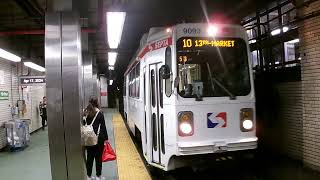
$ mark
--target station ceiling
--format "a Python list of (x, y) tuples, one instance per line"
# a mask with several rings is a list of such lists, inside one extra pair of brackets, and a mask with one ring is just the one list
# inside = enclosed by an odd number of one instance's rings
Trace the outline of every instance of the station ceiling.
[[(123, 11), (127, 12), (124, 28), (120, 45), (118, 51), (119, 53), (115, 67), (115, 72), (112, 76), (116, 79), (115, 83), (121, 82), (122, 76), (131, 58), (138, 47), (141, 36), (148, 31), (150, 27), (165, 27), (184, 22), (204, 22), (206, 21), (200, 0), (79, 0), (81, 11), (81, 26), (93, 29), (97, 32), (89, 35), (89, 47), (92, 53), (96, 56), (99, 73), (110, 74), (107, 70), (107, 53), (108, 49), (106, 34), (106, 30), (105, 11)], [(4, 0), (0, 2), (0, 39), (10, 37), (16, 49), (25, 49), (18, 52), (22, 57), (36, 59), (39, 64), (44, 65), (44, 34), (29, 34), (21, 35), (25, 32), (44, 29), (44, 19), (50, 0)], [(219, 21), (228, 21), (239, 22), (244, 17), (271, 2), (267, 0), (204, 0), (205, 7), (210, 18)], [(9, 34), (6, 32), (20, 32), (21, 34)]]

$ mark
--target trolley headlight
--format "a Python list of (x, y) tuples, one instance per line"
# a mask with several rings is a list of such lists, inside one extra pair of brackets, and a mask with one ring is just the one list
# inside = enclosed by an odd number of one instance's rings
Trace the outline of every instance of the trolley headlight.
[(253, 124), (252, 120), (249, 120), (247, 119), (243, 121), (242, 124), (243, 128), (247, 130), (249, 130), (253, 128)]
[(243, 108), (242, 110), (241, 108), (240, 115), (240, 128), (242, 132), (246, 132), (251, 131), (254, 129), (253, 113), (253, 109), (251, 108)]
[(182, 111), (184, 112), (179, 112), (178, 117), (178, 132), (179, 136), (192, 136), (194, 132), (193, 113), (190, 111)]
[(189, 122), (184, 122), (182, 123), (181, 123), (179, 127), (182, 133), (186, 134), (190, 134), (192, 132), (192, 128), (191, 124), (187, 123)]

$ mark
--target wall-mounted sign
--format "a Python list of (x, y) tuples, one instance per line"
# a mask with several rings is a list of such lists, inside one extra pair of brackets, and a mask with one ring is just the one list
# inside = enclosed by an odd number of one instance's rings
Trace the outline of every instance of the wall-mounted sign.
[(7, 91), (0, 91), (0, 100), (9, 100), (9, 92)]
[(20, 79), (20, 84), (21, 86), (26, 85), (24, 86), (39, 85), (45, 85), (46, 81), (45, 76), (21, 76)]

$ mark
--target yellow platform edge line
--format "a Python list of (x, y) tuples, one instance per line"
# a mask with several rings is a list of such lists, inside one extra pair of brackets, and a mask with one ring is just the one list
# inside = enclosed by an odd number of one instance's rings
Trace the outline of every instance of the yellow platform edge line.
[(115, 149), (117, 157), (117, 161), (118, 171), (119, 180), (151, 180), (151, 178), (133, 142), (121, 116), (118, 112), (117, 114), (114, 114), (112, 119), (113, 121), (114, 132), (115, 142)]

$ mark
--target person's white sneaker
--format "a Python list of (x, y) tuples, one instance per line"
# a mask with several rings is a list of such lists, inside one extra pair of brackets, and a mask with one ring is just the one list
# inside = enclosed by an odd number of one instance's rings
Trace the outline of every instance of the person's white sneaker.
[(94, 177), (91, 177), (87, 176), (87, 180), (94, 180)]
[(98, 177), (98, 175), (95, 180), (105, 180), (105, 177), (101, 176)]

